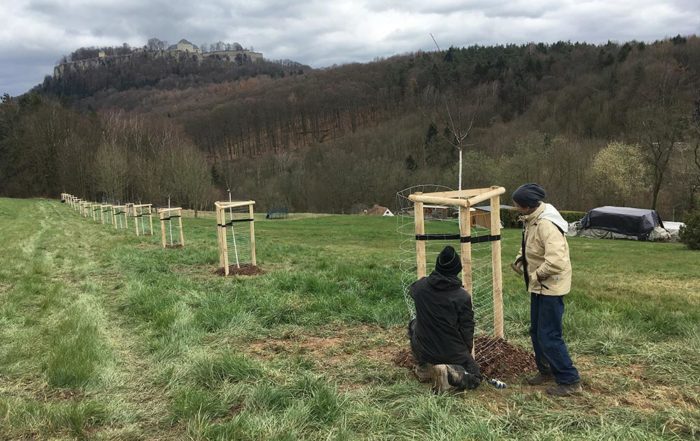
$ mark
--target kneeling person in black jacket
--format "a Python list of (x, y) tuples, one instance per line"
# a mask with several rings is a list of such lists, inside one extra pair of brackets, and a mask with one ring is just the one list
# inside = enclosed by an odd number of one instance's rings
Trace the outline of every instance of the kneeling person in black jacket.
[(462, 281), (457, 277), (462, 269), (460, 257), (450, 245), (442, 250), (437, 259), (435, 269), (430, 275), (413, 283), (410, 288), (410, 293), (415, 303), (416, 317), (409, 324), (409, 334), (412, 350), (418, 364), (416, 374), (421, 381), (433, 381), (433, 387), (435, 391), (474, 389), (480, 384), (482, 378), (477, 364), (471, 356), (475, 323), (470, 294), (462, 287)]

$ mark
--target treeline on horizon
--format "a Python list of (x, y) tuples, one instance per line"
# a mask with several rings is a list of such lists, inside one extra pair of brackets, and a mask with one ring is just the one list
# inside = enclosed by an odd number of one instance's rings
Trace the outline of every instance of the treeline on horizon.
[(63, 89), (44, 88), (18, 98), (5, 97), (0, 108), (0, 194), (11, 196), (54, 196), (64, 191), (95, 200), (141, 200), (159, 203), (178, 193), (176, 203), (194, 208), (206, 207), (229, 187), (235, 197), (255, 199), (262, 207), (283, 206), (295, 211), (355, 212), (375, 203), (393, 207), (395, 192), (412, 185), (432, 183), (456, 187), (458, 170), (455, 134), (470, 131), (463, 144), (463, 187), (502, 185), (511, 190), (523, 182), (539, 182), (548, 190), (549, 200), (564, 209), (585, 210), (602, 204), (658, 208), (666, 220), (697, 209), (700, 186), (700, 77), (700, 38), (679, 36), (662, 41), (595, 44), (565, 43), (456, 48), (439, 52), (407, 54), (365, 64), (351, 64), (286, 76), (252, 73), (235, 81), (211, 81), (193, 71), (182, 77), (167, 73), (172, 81), (153, 88), (127, 81), (85, 94), (64, 92), (75, 85), (69, 81)]

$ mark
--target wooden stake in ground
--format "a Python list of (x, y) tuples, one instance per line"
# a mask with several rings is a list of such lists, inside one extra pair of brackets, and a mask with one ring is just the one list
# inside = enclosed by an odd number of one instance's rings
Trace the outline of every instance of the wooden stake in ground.
[[(416, 240), (416, 248), (417, 278), (419, 279), (426, 276), (426, 245), (424, 240)], [(416, 201), (414, 205), (415, 229), (416, 237), (425, 235), (424, 213), (423, 204), (424, 203)], [(422, 195), (422, 193), (416, 193), (416, 195)]]

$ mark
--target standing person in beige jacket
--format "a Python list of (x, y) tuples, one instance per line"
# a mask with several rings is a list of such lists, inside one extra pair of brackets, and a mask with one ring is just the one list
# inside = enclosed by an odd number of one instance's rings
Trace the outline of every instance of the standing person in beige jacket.
[(526, 381), (532, 385), (539, 385), (555, 379), (557, 385), (547, 389), (547, 393), (556, 396), (568, 396), (582, 391), (579, 374), (570, 357), (562, 333), (562, 322), (564, 310), (563, 296), (570, 292), (572, 271), (569, 255), (569, 249), (565, 234), (568, 228), (568, 224), (553, 206), (542, 202), (546, 194), (543, 188), (536, 184), (524, 184), (513, 193), (512, 198), (519, 213), (524, 226), (521, 247), (513, 267), (518, 272), (522, 274), (531, 297), (531, 322), (530, 333), (539, 373)]

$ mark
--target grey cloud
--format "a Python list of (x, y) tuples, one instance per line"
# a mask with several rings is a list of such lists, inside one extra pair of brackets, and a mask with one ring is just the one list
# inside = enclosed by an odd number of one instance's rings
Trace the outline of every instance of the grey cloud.
[(57, 55), (54, 60), (54, 54), (50, 51), (43, 50), (37, 51), (14, 50), (8, 51), (3, 50), (2, 55), (0, 55), (0, 94), (8, 93), (14, 96), (25, 92), (35, 85), (42, 83), (45, 76), (53, 73), (53, 67), (58, 57)]
[(9, 26), (16, 34), (0, 33), (0, 86), (14, 94), (22, 93), (51, 73), (53, 62), (81, 46), (121, 45), (124, 41), (134, 46), (144, 45), (149, 37), (156, 37), (173, 43), (185, 38), (196, 44), (235, 41), (262, 52), (270, 59), (288, 58), (317, 67), (357, 61), (362, 62), (399, 53), (434, 49), (429, 33), (434, 34), (441, 47), (567, 40), (597, 43), (613, 40), (654, 40), (678, 34), (696, 33), (700, 27), (700, 4), (697, 0), (585, 1), (536, 0), (397, 0), (354, 2), (348, 0), (337, 2), (322, 1), (292, 2), (284, 0), (214, 0), (198, 2), (175, 0), (160, 0), (145, 2), (138, 0), (76, 0), (69, 2), (54, 0), (14, 0), (20, 4), (9, 17)]
[(460, 13), (471, 13), (491, 17), (539, 17), (548, 12), (555, 11), (561, 7), (561, 2), (550, 0), (531, 1), (517, 0), (494, 0), (490, 1), (468, 0), (453, 0), (428, 2), (417, 0), (408, 1), (396, 0), (390, 0), (383, 2), (370, 2), (366, 5), (369, 11), (380, 12), (389, 10), (406, 11), (423, 14), (429, 14), (446, 15)]

